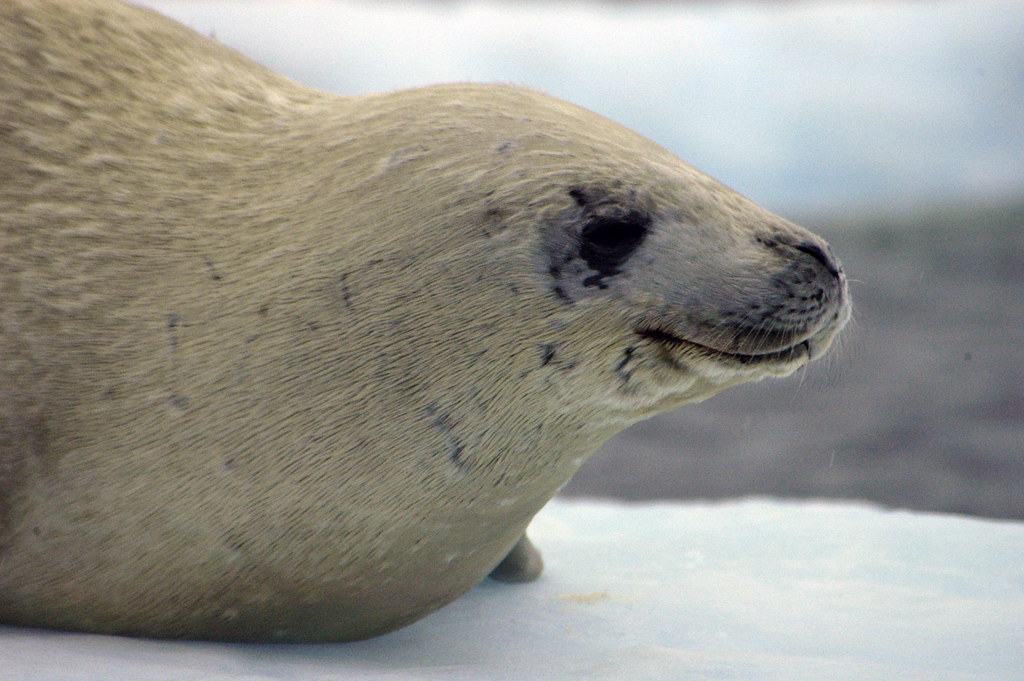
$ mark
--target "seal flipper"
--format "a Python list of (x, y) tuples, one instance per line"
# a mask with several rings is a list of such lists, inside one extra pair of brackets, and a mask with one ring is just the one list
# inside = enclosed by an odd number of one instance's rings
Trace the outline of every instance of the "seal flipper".
[(516, 544), (496, 568), (488, 575), (493, 579), (507, 583), (518, 583), (534, 581), (541, 575), (544, 566), (541, 554), (524, 533)]

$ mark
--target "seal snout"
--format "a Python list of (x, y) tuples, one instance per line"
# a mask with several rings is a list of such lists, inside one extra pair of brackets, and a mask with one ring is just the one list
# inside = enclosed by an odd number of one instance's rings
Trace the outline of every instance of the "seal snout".
[(809, 233), (795, 234), (780, 232), (768, 237), (757, 237), (758, 242), (784, 259), (786, 264), (774, 280), (775, 288), (774, 297), (778, 303), (773, 312), (774, 319), (792, 332), (794, 341), (799, 340), (806, 346), (810, 360), (820, 356), (829, 346), (850, 316), (850, 304), (847, 284), (842, 265), (826, 242)]
[(842, 267), (827, 243), (810, 233), (794, 226), (788, 231), (779, 230), (755, 235), (754, 240), (764, 258), (752, 259), (749, 264), (734, 270), (726, 278), (707, 282), (696, 301), (700, 308), (648, 320), (635, 329), (636, 334), (655, 345), (677, 351), (682, 348), (699, 352), (718, 361), (734, 361), (744, 365), (801, 363), (822, 354), (849, 317), (849, 299)]

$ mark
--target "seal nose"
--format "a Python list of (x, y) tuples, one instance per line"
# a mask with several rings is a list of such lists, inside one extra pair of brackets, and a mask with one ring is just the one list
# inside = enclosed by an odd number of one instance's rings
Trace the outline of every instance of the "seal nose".
[(774, 251), (788, 256), (792, 256), (790, 249), (806, 254), (817, 262), (835, 279), (842, 280), (843, 269), (837, 258), (833, 255), (827, 243), (817, 239), (808, 238), (809, 234), (797, 228), (802, 234), (790, 234), (779, 232), (769, 235), (758, 236), (756, 240), (762, 245)]
[(840, 277), (841, 267), (835, 257), (827, 250), (816, 243), (807, 241), (794, 244), (793, 248), (808, 255), (817, 261), (832, 275), (837, 278)]

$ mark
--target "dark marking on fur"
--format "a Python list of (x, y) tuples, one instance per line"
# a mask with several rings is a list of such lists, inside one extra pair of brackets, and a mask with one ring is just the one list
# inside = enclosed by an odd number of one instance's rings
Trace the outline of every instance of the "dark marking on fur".
[(351, 297), (351, 292), (347, 282), (348, 274), (339, 275), (336, 288), (337, 292), (344, 307), (348, 308), (352, 308)]
[(183, 411), (187, 409), (189, 405), (189, 401), (186, 397), (175, 394), (172, 394), (168, 399), (168, 404), (176, 410)]
[(561, 259), (561, 261), (553, 264), (549, 267), (549, 275), (555, 282), (552, 287), (552, 291), (559, 300), (570, 304), (576, 301), (569, 295), (561, 281), (563, 271), (563, 267), (571, 262), (572, 258), (571, 255)]
[(568, 191), (569, 196), (574, 199), (575, 203), (581, 208), (587, 205), (588, 201), (584, 187), (574, 187)]
[(204, 262), (207, 267), (209, 271), (209, 275), (211, 280), (215, 281), (219, 281), (223, 278), (217, 271), (213, 263), (209, 258), (205, 258)]
[(557, 344), (546, 344), (541, 347), (542, 353), (541, 366), (546, 366), (554, 359), (557, 353)]
[(492, 190), (483, 194), (480, 200), (484, 207), (480, 218), (478, 222), (484, 235), (488, 237), (493, 237), (500, 234), (508, 228), (507, 219), (513, 215), (513, 211), (499, 201), (492, 198), (494, 191)]
[(614, 371), (624, 383), (630, 381), (633, 371), (626, 369), (631, 360), (636, 350), (636, 346), (630, 346), (624, 349), (622, 357), (620, 361), (615, 368)]
[(167, 320), (167, 327), (169, 344), (172, 350), (176, 350), (178, 341), (177, 336), (177, 329), (181, 326), (182, 322), (181, 317), (177, 314), (169, 314)]
[(490, 237), (505, 230), (508, 226), (503, 222), (512, 214), (507, 208), (500, 206), (491, 206), (484, 210), (484, 223), (489, 226), (485, 231)]
[(244, 553), (247, 547), (247, 543), (240, 532), (228, 532), (224, 537), (224, 544), (232, 553), (240, 554)]
[(440, 409), (436, 404), (431, 404), (426, 408), (426, 412), (431, 420), (431, 425), (439, 429), (447, 440), (447, 452), (450, 460), (457, 467), (462, 468), (466, 463), (463, 456), (465, 447), (454, 432), (455, 423), (451, 417)]

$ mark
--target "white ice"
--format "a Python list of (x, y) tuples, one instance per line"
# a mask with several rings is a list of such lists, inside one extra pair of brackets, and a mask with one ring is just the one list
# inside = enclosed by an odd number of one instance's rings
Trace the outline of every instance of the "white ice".
[(555, 500), (537, 517), (530, 533), (548, 562), (544, 577), (530, 585), (503, 585), (488, 581), (440, 611), (397, 633), (360, 643), (298, 646), (215, 644), (136, 640), (0, 627), (0, 679), (183, 681), (345, 680), (496, 681), (588, 680), (803, 681), (1020, 681), (1024, 676), (1024, 523), (886, 510), (855, 504), (765, 501), (639, 505)]

